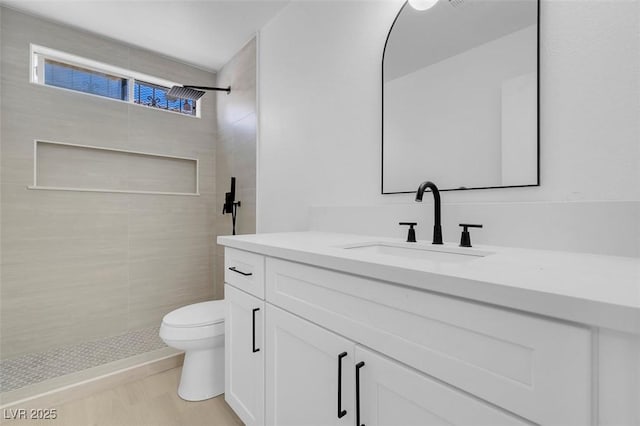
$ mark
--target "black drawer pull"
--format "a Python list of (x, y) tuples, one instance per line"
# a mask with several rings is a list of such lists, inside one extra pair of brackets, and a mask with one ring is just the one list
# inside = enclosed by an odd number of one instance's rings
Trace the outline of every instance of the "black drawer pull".
[(355, 371), (356, 375), (355, 379), (356, 383), (356, 426), (366, 426), (360, 423), (360, 370), (366, 363), (362, 361), (357, 363), (355, 367)]
[(338, 401), (338, 415), (337, 413), (338, 418), (344, 417), (347, 413), (347, 411), (342, 409), (342, 358), (347, 357), (347, 352), (343, 352), (338, 355), (338, 391), (337, 395)]
[(228, 269), (231, 271), (238, 273), (244, 276), (250, 276), (253, 274), (250, 272), (244, 272), (237, 269), (235, 268), (237, 267), (229, 267)]
[(253, 353), (261, 351), (260, 350), (260, 349), (256, 347), (256, 313), (261, 308), (254, 308), (252, 312), (252, 322), (253, 326), (252, 339), (252, 349)]

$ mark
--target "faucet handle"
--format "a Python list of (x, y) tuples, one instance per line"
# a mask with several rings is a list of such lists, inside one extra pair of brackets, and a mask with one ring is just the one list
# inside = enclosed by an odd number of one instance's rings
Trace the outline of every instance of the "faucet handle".
[(460, 247), (472, 247), (471, 243), (470, 234), (468, 231), (468, 228), (483, 228), (483, 224), (459, 224), (460, 227), (463, 227), (462, 235), (461, 236)]
[(407, 242), (416, 242), (416, 237), (415, 233), (414, 226), (418, 226), (416, 222), (399, 222), (399, 225), (405, 225), (409, 226), (408, 234), (407, 238)]

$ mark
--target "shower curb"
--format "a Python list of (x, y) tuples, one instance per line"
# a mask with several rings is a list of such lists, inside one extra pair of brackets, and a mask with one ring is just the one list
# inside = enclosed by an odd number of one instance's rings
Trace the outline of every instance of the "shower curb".
[(9, 399), (14, 392), (8, 392), (1, 396), (3, 400), (0, 404), (0, 411), (15, 409), (43, 409), (54, 408), (65, 403), (80, 399), (105, 390), (150, 376), (183, 365), (184, 352), (176, 352), (119, 369), (92, 377), (73, 383), (47, 390), (25, 397), (20, 398), (16, 396), (15, 400), (5, 403), (4, 400)]

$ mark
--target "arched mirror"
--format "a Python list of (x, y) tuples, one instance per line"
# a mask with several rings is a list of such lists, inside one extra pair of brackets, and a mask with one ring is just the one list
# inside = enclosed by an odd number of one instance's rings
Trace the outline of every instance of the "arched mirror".
[(539, 0), (438, 0), (431, 9), (419, 11), (406, 2), (399, 12), (389, 32), (383, 53), (382, 76), (383, 102), (382, 194), (413, 192), (421, 181), (431, 180), (444, 190), (531, 186), (539, 185), (539, 46)]

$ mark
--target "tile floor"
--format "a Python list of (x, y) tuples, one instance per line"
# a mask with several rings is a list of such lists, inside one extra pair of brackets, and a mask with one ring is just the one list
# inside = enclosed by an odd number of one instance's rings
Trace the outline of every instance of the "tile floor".
[(74, 401), (55, 407), (48, 407), (56, 410), (56, 418), (47, 420), (0, 420), (3, 425), (12, 426), (184, 426), (242, 426), (243, 424), (224, 400), (224, 395), (204, 401), (196, 402), (188, 402), (181, 399), (176, 393), (182, 368), (176, 368), (132, 382)]
[(83, 370), (165, 347), (164, 342), (158, 336), (159, 327), (149, 328), (131, 331), (124, 334), (78, 344), (66, 346), (44, 352), (27, 354), (14, 358), (0, 361), (0, 392), (7, 392), (57, 377)]

